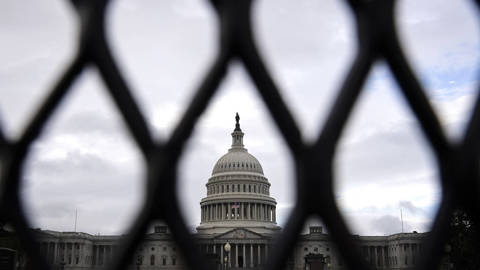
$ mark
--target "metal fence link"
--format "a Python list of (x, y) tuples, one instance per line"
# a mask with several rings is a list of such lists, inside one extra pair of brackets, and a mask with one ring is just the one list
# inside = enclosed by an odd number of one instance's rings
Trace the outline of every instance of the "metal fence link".
[(49, 266), (39, 252), (25, 216), (19, 196), (19, 188), (25, 160), (33, 143), (39, 136), (60, 103), (70, 90), (72, 84), (86, 67), (92, 66), (98, 69), (110, 95), (122, 116), (147, 165), (147, 193), (145, 202), (114, 260), (110, 269), (126, 269), (150, 222), (156, 219), (163, 219), (168, 224), (179, 247), (184, 255), (188, 268), (206, 270), (207, 265), (202, 257), (194, 249), (194, 242), (181, 215), (176, 189), (178, 164), (184, 147), (200, 117), (217, 91), (219, 84), (226, 77), (231, 62), (238, 61), (244, 65), (286, 143), (295, 162), (297, 192), (295, 208), (270, 255), (267, 270), (283, 268), (306, 219), (313, 214), (322, 219), (349, 269), (371, 269), (363, 259), (341, 215), (334, 198), (333, 185), (335, 179), (332, 166), (337, 144), (370, 70), (376, 61), (386, 61), (434, 152), (441, 177), (442, 201), (427, 241), (424, 255), (417, 269), (438, 269), (446, 240), (449, 220), (454, 208), (463, 207), (471, 212), (476, 222), (480, 223), (479, 163), (480, 157), (480, 98), (476, 102), (473, 113), (462, 141), (454, 144), (447, 139), (421, 85), (410, 67), (397, 38), (394, 17), (395, 0), (347, 0), (356, 18), (358, 41), (358, 50), (353, 63), (345, 78), (323, 128), (313, 144), (308, 144), (302, 140), (301, 132), (286, 105), (256, 46), (252, 31), (251, 14), (253, 0), (210, 0), (218, 16), (219, 38), (219, 47), (216, 57), (170, 138), (165, 141), (155, 141), (127, 83), (120, 73), (106, 40), (104, 23), (108, 8), (109, 0), (71, 0), (81, 25), (77, 44), (77, 53), (65, 70), (18, 140), (8, 141), (0, 128), (0, 164), (1, 168), (0, 191), (0, 221), (12, 224), (27, 254), (37, 269), (46, 270)]

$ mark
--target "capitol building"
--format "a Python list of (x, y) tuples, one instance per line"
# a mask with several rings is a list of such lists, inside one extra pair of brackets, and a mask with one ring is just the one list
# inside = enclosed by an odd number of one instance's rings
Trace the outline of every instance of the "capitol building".
[[(198, 243), (199, 249), (215, 262), (217, 269), (224, 269), (226, 260), (228, 269), (263, 269), (268, 263), (268, 255), (273, 243), (273, 238), (283, 229), (277, 224), (276, 200), (270, 193), (271, 185), (258, 160), (244, 146), (244, 136), (237, 113), (235, 128), (231, 134), (232, 143), (227, 153), (220, 157), (213, 167), (211, 176), (206, 183), (206, 196), (201, 199), (199, 213), (201, 220), (194, 235)], [(79, 232), (62, 232), (47, 230), (35, 230), (42, 252), (54, 269), (80, 270), (85, 269), (103, 269), (109, 265), (122, 235), (102, 236)], [(355, 236), (361, 249), (362, 255), (373, 269), (414, 269), (422, 251), (422, 243), (427, 234), (413, 232), (382, 236)], [(346, 269), (333, 242), (321, 226), (312, 226), (307, 233), (300, 235), (287, 262), (287, 269), (297, 270), (304, 269)], [(132, 260), (130, 269), (150, 270), (159, 269), (187, 269), (167, 225), (159, 223), (152, 227), (151, 231), (145, 235)], [(19, 269), (27, 264), (28, 260), (20, 251), (17, 257)]]

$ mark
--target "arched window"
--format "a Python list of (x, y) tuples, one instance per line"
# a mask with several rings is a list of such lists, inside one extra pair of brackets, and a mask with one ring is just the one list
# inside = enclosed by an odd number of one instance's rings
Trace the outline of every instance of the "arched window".
[(237, 187), (237, 192), (240, 192), (241, 191), (240, 186), (240, 184), (238, 184)]
[(221, 186), (222, 193), (226, 192), (224, 190), (224, 185)]
[(150, 260), (150, 265), (155, 265), (155, 256), (153, 255), (151, 255)]
[(254, 193), (258, 192), (256, 190), (256, 185), (254, 185)]
[(243, 192), (246, 192), (246, 185), (244, 183), (243, 188)]
[(247, 186), (250, 187), (248, 189), (250, 193), (251, 191), (251, 185)]
[(232, 192), (235, 192), (235, 185), (232, 185)]
[(229, 192), (229, 185), (227, 185), (226, 192)]

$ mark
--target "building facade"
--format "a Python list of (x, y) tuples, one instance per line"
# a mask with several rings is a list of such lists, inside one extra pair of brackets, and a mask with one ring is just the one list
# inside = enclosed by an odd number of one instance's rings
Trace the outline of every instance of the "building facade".
[[(217, 269), (247, 269), (262, 269), (268, 262), (268, 254), (272, 247), (273, 239), (281, 230), (276, 221), (276, 201), (270, 194), (270, 183), (264, 174), (260, 162), (244, 148), (243, 140), (244, 134), (240, 128), (239, 117), (237, 113), (235, 129), (231, 134), (232, 144), (228, 152), (218, 160), (206, 185), (207, 193), (200, 203), (201, 222), (195, 235), (200, 251), (212, 258)], [(103, 269), (110, 264), (122, 236), (100, 236), (76, 232), (60, 232), (45, 230), (36, 230), (42, 253), (54, 269)], [(414, 269), (422, 250), (422, 243), (426, 233), (401, 233), (388, 236), (355, 236), (366, 261), (375, 269)], [(328, 234), (319, 226), (313, 226), (308, 233), (300, 235), (287, 264), (287, 268), (292, 270), (309, 269), (346, 269)], [(149, 270), (158, 269), (186, 269), (180, 253), (167, 226), (163, 224), (157, 224), (140, 245), (131, 263), (131, 269)], [(17, 258), (17, 265), (20, 269), (28, 265), (28, 259), (19, 251)], [(229, 253), (225, 248), (228, 242)]]

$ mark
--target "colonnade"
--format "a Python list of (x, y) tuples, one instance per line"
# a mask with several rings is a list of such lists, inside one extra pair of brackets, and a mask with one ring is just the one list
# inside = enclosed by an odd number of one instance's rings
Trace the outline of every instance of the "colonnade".
[(116, 248), (115, 246), (107, 245), (97, 245), (93, 246), (93, 259), (92, 264), (95, 265), (103, 265), (108, 264), (110, 263), (113, 256)]
[(248, 220), (263, 221), (272, 222), (276, 223), (276, 209), (274, 205), (260, 203), (242, 202), (235, 203), (214, 203), (203, 205), (201, 209), (201, 221), (204, 222), (214, 221), (235, 220)]
[(363, 246), (362, 248), (364, 256), (366, 260), (371, 266), (380, 267), (385, 267), (390, 265), (390, 264), (388, 260), (388, 254), (389, 254), (387, 246), (372, 246), (368, 245), (370, 246)]
[(51, 265), (57, 264), (74, 265), (104, 265), (110, 262), (116, 249), (115, 246), (109, 245), (92, 245), (93, 250), (88, 252), (87, 252), (85, 243), (77, 242), (70, 242), (41, 242), (41, 253)]
[(221, 262), (224, 263), (224, 258), (228, 256), (228, 267), (236, 267), (251, 268), (259, 266), (264, 265), (268, 258), (268, 245), (261, 243), (234, 243), (230, 242), (231, 249), (228, 253), (223, 249), (226, 243), (220, 244), (212, 244), (204, 245), (204, 251), (207, 253), (220, 254)]
[(79, 242), (61, 241), (63, 242), (42, 242), (41, 247), (41, 251), (47, 260), (48, 263), (52, 264), (58, 264), (62, 263), (66, 265), (88, 265), (92, 263), (92, 257), (90, 253), (86, 251), (86, 244)]
[(228, 193), (237, 193), (241, 192), (246, 193), (256, 193), (261, 194), (270, 195), (269, 190), (269, 185), (267, 184), (208, 184), (207, 189), (207, 195), (219, 194)]

